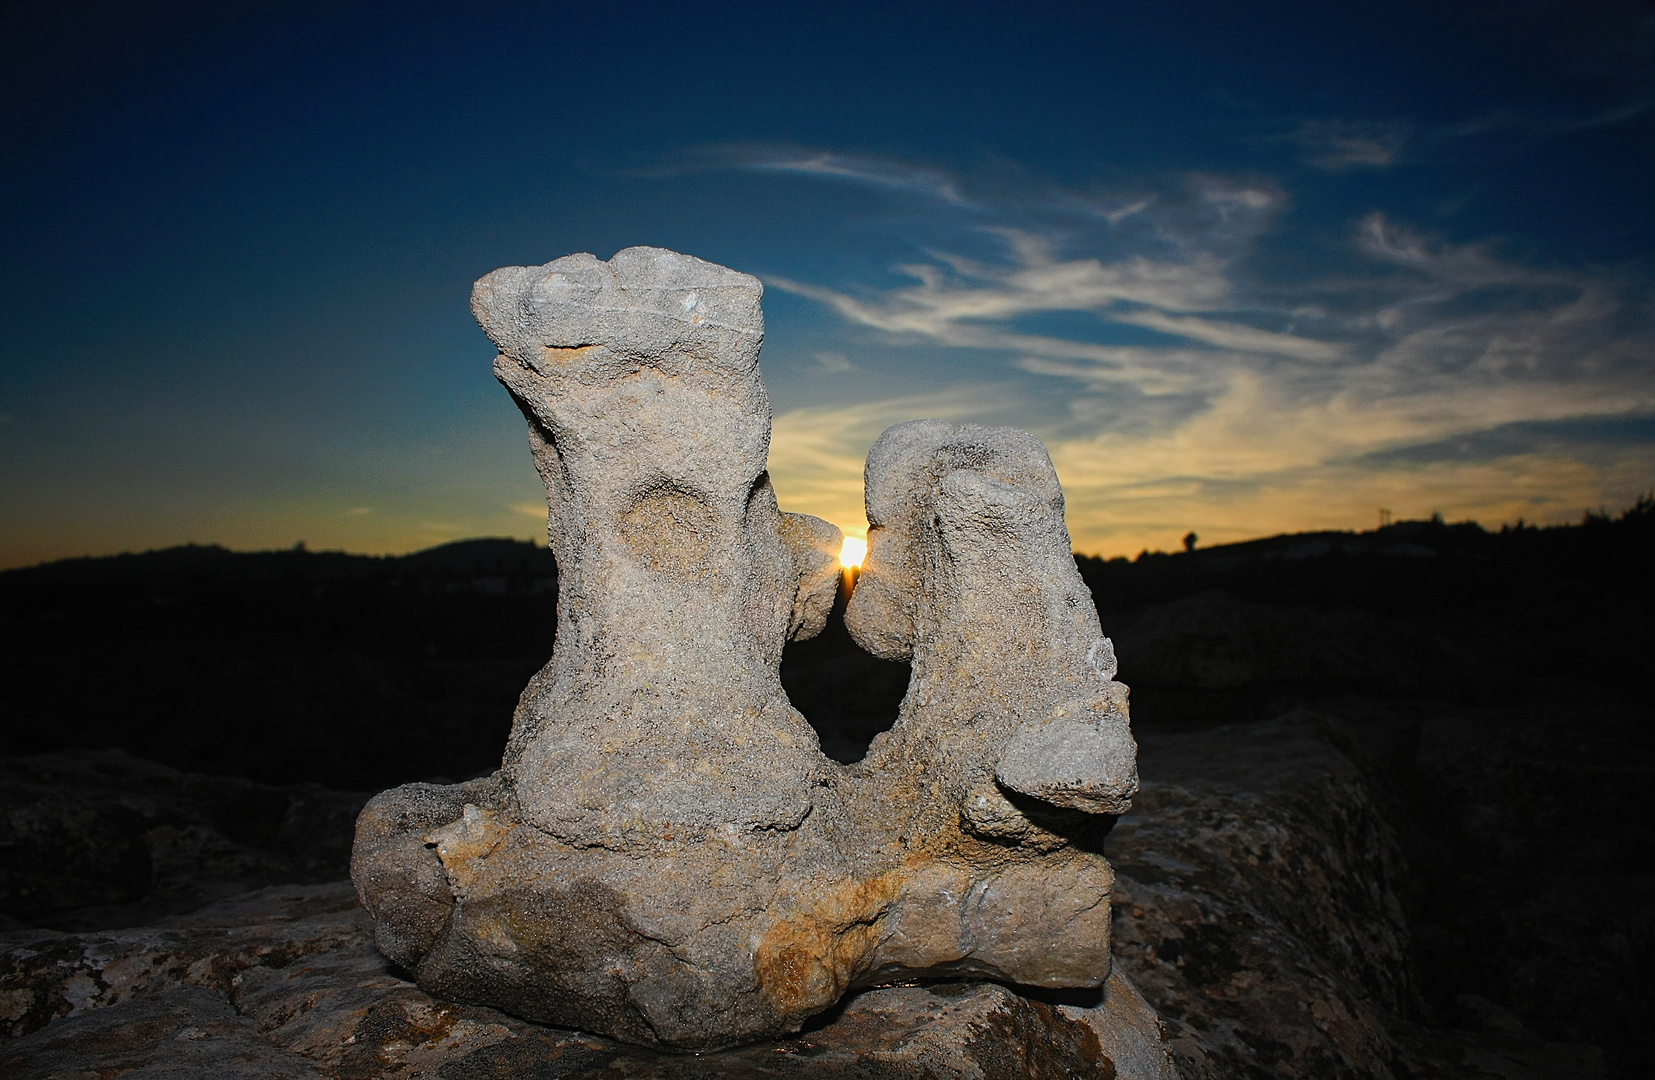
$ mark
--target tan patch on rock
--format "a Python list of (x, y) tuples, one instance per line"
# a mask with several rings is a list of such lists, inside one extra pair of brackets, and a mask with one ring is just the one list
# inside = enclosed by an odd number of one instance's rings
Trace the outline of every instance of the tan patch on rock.
[(494, 811), (467, 802), (459, 819), (426, 835), (425, 842), (434, 846), (456, 897), (464, 898), (483, 877), (485, 871), (479, 864), (490, 856), (510, 835), (512, 827), (502, 823)]
[(810, 1015), (834, 1003), (856, 979), (869, 969), (882, 934), (882, 922), (913, 875), (906, 867), (866, 881), (847, 881), (826, 892), (807, 912), (777, 921), (761, 939), (755, 958), (755, 971), (765, 1000), (784, 1015)]

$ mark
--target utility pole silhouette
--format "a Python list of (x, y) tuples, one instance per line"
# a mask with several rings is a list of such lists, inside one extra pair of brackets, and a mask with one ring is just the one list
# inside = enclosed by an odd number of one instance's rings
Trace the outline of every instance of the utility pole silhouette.
[(1379, 529), (1389, 526), (1392, 522), (1392, 511), (1387, 508), (1378, 508)]

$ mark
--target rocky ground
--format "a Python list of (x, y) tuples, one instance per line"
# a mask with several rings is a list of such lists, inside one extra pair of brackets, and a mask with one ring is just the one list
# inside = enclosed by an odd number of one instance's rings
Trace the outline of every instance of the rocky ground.
[[(1114, 916), (1119, 967), (1157, 1012), (1181, 1077), (1601, 1077), (1633, 1074), (1647, 1037), (1651, 878), (1595, 865), (1591, 845), (1553, 845), (1596, 813), (1626, 803), (1620, 786), (1649, 784), (1648, 768), (1592, 750), (1634, 720), (1602, 713), (1574, 718), (1573, 741), (1556, 739), (1556, 716), (1350, 701), (1300, 709), (1269, 721), (1141, 735), (1144, 791), (1104, 844), (1119, 873)], [(669, 1057), (426, 997), (377, 955), (348, 885), (337, 880), (244, 891), (277, 879), (338, 879), (357, 795), (192, 776), (112, 753), (39, 756), (5, 762), (4, 881), (34, 926), (5, 934), (0, 1009), (10, 1042), (0, 1049), (5, 1076), (141, 1075), (508, 1076), (990, 1076), (1153, 1075), (1152, 1048), (1109, 1045), (1108, 1009), (1134, 1007), (1135, 995), (1123, 985), (1107, 1000), (1034, 998), (988, 984), (942, 984), (866, 992), (797, 1040), (704, 1057)], [(1506, 866), (1513, 844), (1530, 872), (1520, 880), (1489, 875), (1479, 859)], [(252, 834), (232, 808), (263, 806), (263, 828)], [(1463, 992), (1465, 964), (1478, 968), (1486, 994)], [(45, 850), (57, 853), (50, 874), (30, 869)], [(1598, 806), (1565, 807), (1583, 789)], [(1459, 991), (1444, 1001), (1432, 981)]]
[(3, 1006), (14, 1039), (0, 1049), (0, 1068), (7, 1077), (224, 1076), (267, 1078), (484, 1077), (612, 1078), (781, 1077), (1095, 1077), (1167, 1075), (1161, 1046), (1112, 1040), (1112, 1032), (1143, 1028), (1149, 1010), (1124, 982), (1110, 984), (1108, 1001), (1088, 1008), (1030, 1000), (993, 984), (942, 984), (865, 992), (795, 1039), (708, 1055), (668, 1056), (576, 1032), (531, 1024), (491, 1009), (454, 1005), (427, 997), (389, 965), (372, 946), (372, 930), (347, 881), (321, 885), (266, 888), (151, 927), (70, 934), (41, 931), (14, 932), (6, 937)]
[(879, 989), (858, 995), (793, 1039), (716, 1054), (668, 1056), (577, 1032), (538, 1026), (487, 1008), (453, 1005), (427, 997), (373, 948), (372, 928), (344, 873), (352, 822), (365, 797), (307, 785), (287, 788), (188, 774), (112, 751), (37, 756), (0, 762), (0, 880), (12, 919), (0, 942), (0, 1073), (8, 1077), (118, 1076), (379, 1077), (890, 1077), (1171, 1077), (1171, 1064), (1153, 1014), (1128, 981), (1118, 975), (1100, 992), (1031, 997), (991, 983), (947, 983)]

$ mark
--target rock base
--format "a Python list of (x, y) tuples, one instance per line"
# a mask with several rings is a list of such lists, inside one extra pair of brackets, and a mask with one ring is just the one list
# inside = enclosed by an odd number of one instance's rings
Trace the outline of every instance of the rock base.
[(20, 1080), (68, 1075), (271, 1078), (441, 1077), (646, 1078), (735, 1077), (980, 1078), (1071, 1077), (1170, 1080), (1175, 1075), (1154, 1013), (1121, 973), (1087, 998), (1063, 1002), (1030, 999), (996, 983), (944, 982), (870, 990), (854, 996), (795, 1038), (695, 1056), (658, 1053), (587, 1034), (529, 1023), (495, 1010), (434, 1000), (392, 968), (373, 946), (372, 927), (347, 883), (259, 890), (153, 927), (75, 934), (30, 930), (0, 936), (0, 1022), (13, 1041), (0, 1048), (0, 1074)]

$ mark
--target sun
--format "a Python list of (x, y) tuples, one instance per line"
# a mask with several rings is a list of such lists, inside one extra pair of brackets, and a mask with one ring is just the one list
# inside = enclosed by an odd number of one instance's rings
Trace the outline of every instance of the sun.
[(867, 544), (864, 538), (852, 536), (845, 536), (839, 556), (842, 567), (849, 569), (859, 569), (867, 553)]

